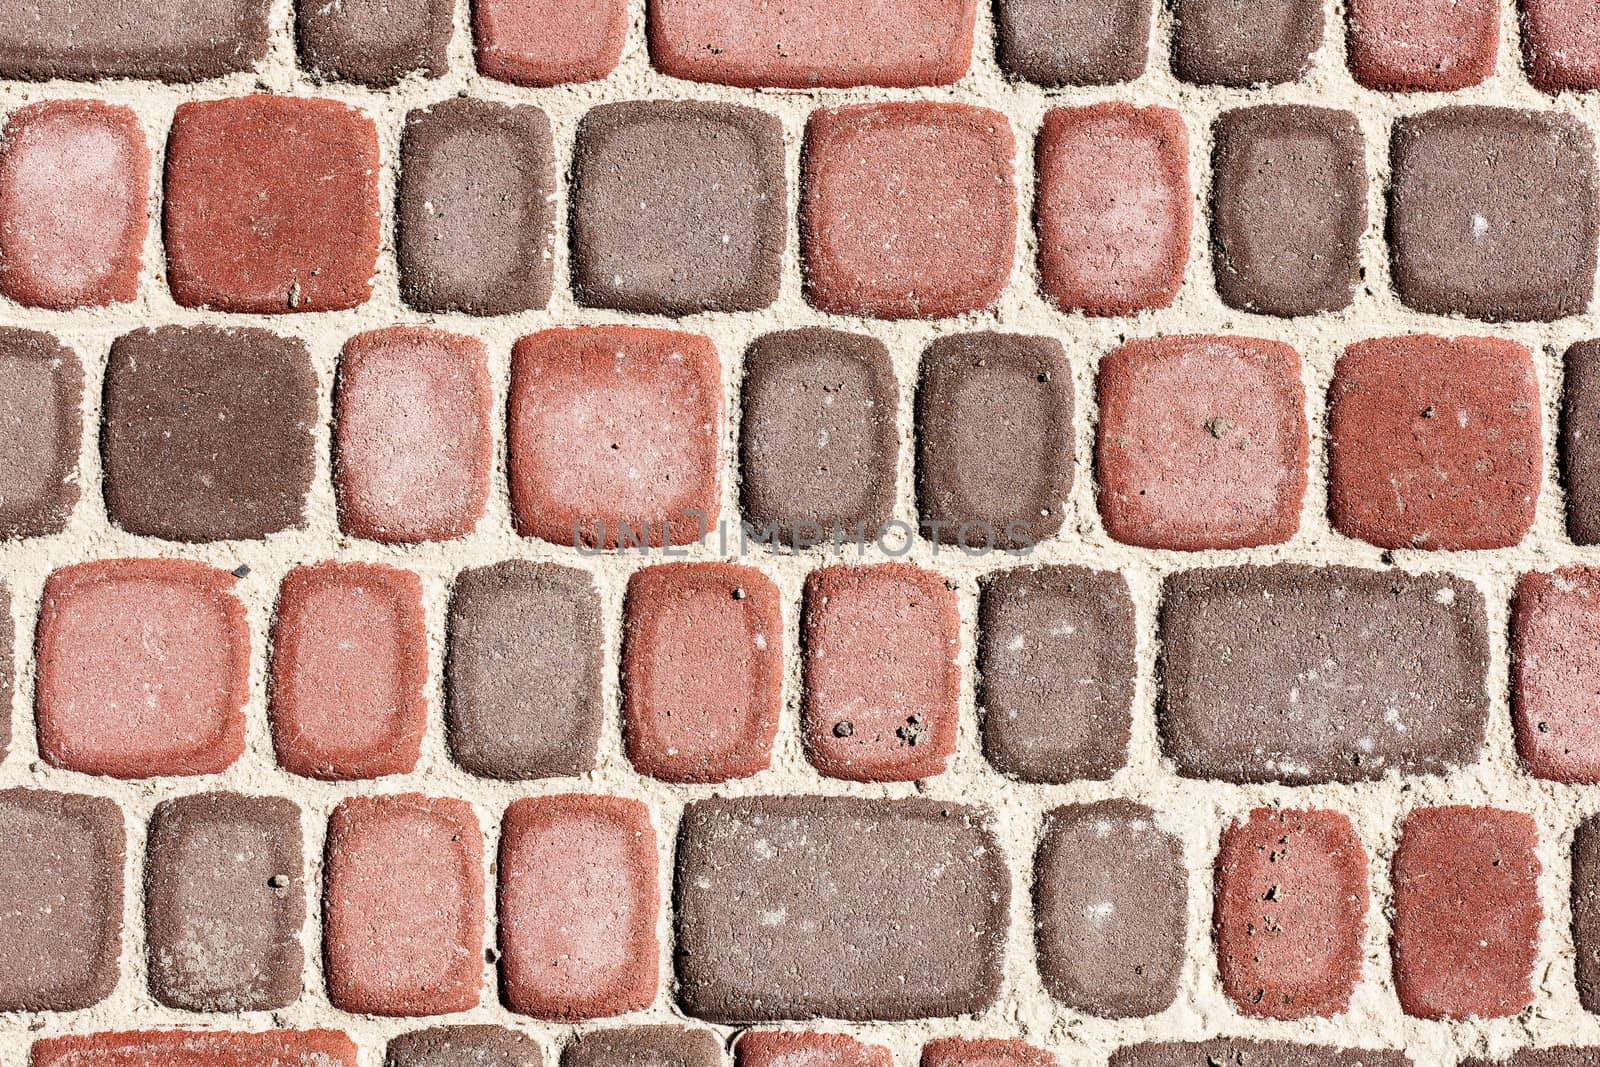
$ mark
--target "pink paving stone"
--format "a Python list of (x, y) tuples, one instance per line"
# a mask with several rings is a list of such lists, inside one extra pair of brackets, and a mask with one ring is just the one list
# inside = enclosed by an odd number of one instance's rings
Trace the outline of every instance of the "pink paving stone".
[(324, 863), (324, 956), (328, 995), (334, 1007), (347, 1011), (384, 1016), (422, 1016), (466, 1010), (477, 1006), (484, 957), (483, 844), (475, 813), (467, 801), (408, 795), (353, 797), (342, 802), (330, 816)]
[(1173, 109), (1110, 103), (1078, 108), (1059, 108), (1047, 112), (1037, 142), (1038, 189), (1035, 213), (1041, 286), (1046, 296), (1063, 310), (1081, 310), (1092, 315), (1122, 315), (1170, 305), (1180, 289), (1190, 247), (1193, 213), (1188, 164), (1188, 134), (1182, 116)]
[(628, 34), (627, 0), (472, 0), (472, 13), (477, 65), (483, 75), (513, 84), (536, 87), (597, 80), (606, 76), (617, 66)]
[(250, 645), (244, 607), (233, 594), (234, 577), (226, 571), (193, 562), (168, 560), (116, 560), (63, 567), (46, 580), (36, 636), (36, 713), (40, 754), (46, 762), (64, 769), (123, 778), (209, 774), (223, 770), (243, 753)]
[(471, 533), (482, 515), (489, 492), (493, 450), (491, 419), (493, 399), (484, 346), (478, 339), (421, 327), (393, 327), (356, 335), (343, 346), (335, 395), (335, 480), (341, 529), (355, 536), (394, 544), (453, 539)]
[(1308, 435), (1298, 353), (1283, 342), (1237, 337), (1193, 336), (1136, 340), (1121, 346), (1102, 361), (1098, 386), (1100, 411), (1095, 457), (1101, 517), (1112, 538), (1142, 547), (1187, 550), (1252, 547), (1286, 541), (1296, 533), (1307, 479)]
[(1450, 91), (1478, 84), (1494, 72), (1499, 32), (1499, 0), (1349, 0), (1347, 43), (1349, 67), (1358, 82), (1370, 88), (1394, 91)]
[(694, 543), (704, 525), (715, 525), (720, 504), (718, 447), (723, 417), (719, 358), (712, 341), (700, 335), (625, 326), (551, 329), (523, 338), (514, 346), (509, 404), (509, 477), (513, 512), (518, 532), (558, 544), (616, 548), (634, 534), (654, 545)]
[(131, 109), (87, 100), (59, 100), (28, 105), (14, 112), (0, 137), (0, 293), (24, 305), (54, 309), (104, 305), (133, 300), (137, 294), (142, 246), (146, 235), (151, 156), (142, 130)]
[(1019, 1039), (979, 1039), (946, 1038), (928, 1042), (921, 1052), (920, 1067), (1056, 1067), (1057, 1060), (1053, 1054)]
[(657, 990), (659, 901), (656, 838), (648, 807), (640, 801), (616, 797), (570, 794), (514, 801), (505, 813), (498, 863), (502, 994), (508, 1007), (521, 1014), (566, 1022), (617, 1015), (650, 1007)]
[(1552, 572), (1525, 574), (1518, 583), (1512, 611), (1513, 715), (1518, 752), (1531, 773), (1541, 778), (1573, 784), (1600, 784), (1600, 689), (1594, 681), (1600, 674), (1600, 569), (1570, 567)]
[(1546, 92), (1600, 89), (1600, 0), (1522, 0), (1520, 7), (1524, 59), (1530, 82)]
[(741, 1035), (735, 1047), (737, 1067), (893, 1067), (893, 1056), (886, 1046), (866, 1043), (844, 1034), (832, 1033), (782, 1031), (748, 1031)]
[(326, 563), (290, 570), (281, 586), (272, 633), (271, 719), (277, 762), (291, 773), (328, 780), (361, 779), (411, 772), (418, 761), (426, 722), (427, 646), (420, 579), (411, 571), (366, 563)]

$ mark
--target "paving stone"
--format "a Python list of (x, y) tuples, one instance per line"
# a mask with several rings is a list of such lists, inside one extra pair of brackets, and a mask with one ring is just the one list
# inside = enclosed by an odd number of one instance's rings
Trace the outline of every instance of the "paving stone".
[(177, 107), (166, 149), (163, 230), (168, 282), (179, 305), (220, 311), (267, 314), (343, 310), (367, 301), (377, 260), (380, 230), (378, 191), (380, 161), (373, 119), (351, 105), (328, 99), (257, 95), (182, 103)]
[[(1189, 175), (1188, 132), (1181, 114), (1166, 107), (1136, 107), (1116, 102), (1051, 110), (1046, 113), (1035, 147), (1038, 185), (1033, 219), (1038, 233), (1038, 266), (1043, 294), (1063, 311), (1081, 310), (1090, 315), (1126, 315), (1171, 304), (1179, 293), (1189, 252), (1193, 210)], [(1108, 172), (1121, 176), (1114, 184), (1104, 180)]]
[(12, 614), (12, 599), (8, 586), (0, 581), (0, 763), (9, 752), (12, 740), (11, 712), (13, 704), (16, 663), (15, 624)]
[(716, 523), (720, 507), (720, 462), (718, 452), (723, 417), (720, 365), (714, 344), (705, 336), (629, 326), (598, 326), (547, 330), (520, 339), (513, 348), (508, 443), (512, 511), (518, 533), (561, 545), (611, 548), (641, 542), (656, 546), (691, 544)]
[(666, 1025), (652, 1025), (589, 1032), (570, 1042), (562, 1052), (561, 1067), (721, 1067), (723, 1061), (722, 1048), (716, 1034), (708, 1030)]
[(1087, 779), (1106, 780), (1127, 763), (1134, 691), (1135, 611), (1125, 579), (1116, 572), (1061, 566), (1001, 570), (982, 579), (979, 615), (977, 701), (982, 712), (983, 750), (992, 767), (1025, 781), (1058, 784)]
[(213, 1031), (152, 1030), (148, 1031), (63, 1036), (38, 1040), (33, 1044), (32, 1067), (172, 1067), (358, 1067), (357, 1046), (342, 1032), (325, 1030)]
[(171, 327), (137, 329), (112, 343), (105, 381), (101, 446), (106, 510), (111, 521), (127, 532), (185, 542), (260, 538), (305, 524), (305, 501), (314, 475), (313, 426), (317, 419), (317, 379), (304, 341), (253, 328)]
[(494, 402), (485, 346), (476, 338), (419, 327), (391, 327), (355, 335), (342, 349), (334, 398), (334, 480), (341, 531), (354, 536), (389, 543), (449, 540), (469, 535), (482, 517), (489, 493), (494, 446), (492, 425)]
[(920, 1067), (1056, 1067), (1057, 1061), (1053, 1054), (1019, 1039), (971, 1039), (950, 1037), (937, 1039), (924, 1045), (920, 1059)]
[(972, 53), (977, 0), (880, 0), (866, 7), (846, 0), (793, 0), (777, 6), (762, 0), (653, 0), (648, 9), (648, 35), (652, 64), (670, 77), (740, 86), (800, 89), (843, 88), (866, 85), (897, 87), (953, 84), (968, 72)]
[(1148, 60), (1153, 0), (1093, 0), (1065, 5), (1054, 0), (999, 0), (996, 7), (996, 28), (999, 65), (1006, 74), (1051, 88), (1079, 85), (1104, 85), (1132, 81), (1144, 72)]
[(8, 949), (0, 958), (0, 1012), (70, 1011), (89, 1007), (109, 997), (117, 983), (122, 925), (125, 839), (121, 809), (107, 798), (17, 788), (0, 791), (0, 898), (7, 902), (0, 912), (0, 935)]
[(438, 78), (448, 72), (448, 49), (453, 29), (454, 0), (308, 0), (296, 5), (297, 44), (301, 65), (315, 77), (353, 82), (379, 89), (392, 87), (409, 75), (420, 74), (428, 78)]
[(1243, 1067), (1264, 1062), (1274, 1067), (1410, 1067), (1412, 1060), (1399, 1050), (1352, 1048), (1233, 1038), (1197, 1042), (1157, 1042), (1129, 1045), (1112, 1052), (1108, 1067)]
[(498, 857), (498, 902), (501, 993), (511, 1011), (567, 1023), (648, 1009), (657, 993), (659, 948), (656, 931), (660, 911), (656, 837), (649, 808), (640, 801), (615, 797), (566, 794), (513, 801), (505, 813)]
[(1584, 1067), (1595, 1062), (1596, 1056), (1600, 1056), (1600, 1047), (1559, 1046), (1544, 1048), (1523, 1048), (1502, 1059), (1494, 1059), (1486, 1057), (1468, 1057), (1460, 1061), (1459, 1067)]
[(864, 539), (872, 539), (893, 515), (900, 439), (897, 423), (899, 387), (887, 346), (864, 334), (810, 327), (766, 334), (756, 339), (745, 352), (739, 449), (741, 510), (745, 521), (758, 532), (786, 544), (829, 541), (835, 531), (864, 530)]
[(173, 1008), (209, 1012), (269, 1011), (287, 1007), (301, 996), (303, 959), (301, 931), (305, 917), (304, 858), (299, 808), (281, 797), (219, 792), (193, 795), (162, 802), (152, 815), (144, 870), (145, 920), (150, 992), (158, 1002)]
[[(1061, 343), (1054, 338), (985, 332), (937, 337), (923, 352), (915, 412), (918, 448), (916, 476), (920, 526), (924, 536), (969, 550), (1028, 549), (1060, 532), (1073, 479), (1073, 389), (1071, 368)], [(1005, 479), (995, 478), (995, 471), (1007, 471)]]
[(479, 1024), (437, 1027), (404, 1034), (389, 1040), (384, 1067), (543, 1067), (543, 1057), (539, 1042), (532, 1036), (500, 1026)]
[(1222, 987), (1241, 1014), (1279, 1019), (1329, 1017), (1345, 1013), (1360, 975), (1368, 897), (1366, 852), (1347, 815), (1329, 810), (1282, 810), (1259, 808), (1224, 830), (1217, 859), (1214, 934)]
[(1572, 849), (1570, 902), (1572, 911), (1571, 930), (1574, 946), (1577, 992), (1584, 1011), (1600, 1012), (1600, 817), (1592, 816), (1580, 822), (1576, 830)]
[(1099, 368), (1095, 463), (1100, 517), (1111, 538), (1142, 547), (1190, 551), (1261, 546), (1287, 541), (1297, 533), (1307, 480), (1309, 442), (1299, 354), (1283, 342), (1231, 336), (1171, 336), (1130, 341), (1103, 358)]
[(1448, 107), (1397, 120), (1392, 134), (1388, 229), (1394, 283), (1402, 301), (1415, 311), (1459, 315), (1491, 321), (1550, 321), (1585, 311), (1589, 306), (1595, 269), (1597, 218), (1593, 137), (1574, 116), (1494, 107)]
[(1180, 79), (1196, 84), (1241, 87), (1298, 81), (1310, 68), (1313, 54), (1322, 46), (1324, 30), (1323, 5), (1317, 0), (1175, 0), (1174, 71)]
[(457, 97), (408, 113), (402, 135), (400, 173), (395, 202), (396, 250), (402, 299), (415, 310), (491, 316), (545, 308), (551, 296), (555, 245), (556, 185), (553, 136), (548, 118), (540, 108)]
[(190, 561), (119, 559), (66, 566), (53, 572), (45, 582), (35, 641), (36, 667), (35, 709), (39, 754), (46, 763), (65, 770), (123, 778), (212, 774), (229, 767), (244, 751), (250, 644), (244, 607), (233, 593), (235, 578), (226, 571)]
[(1038, 967), (1049, 995), (1070, 1009), (1105, 1018), (1143, 1017), (1165, 1010), (1175, 999), (1185, 958), (1187, 877), (1181, 840), (1158, 827), (1153, 811), (1141, 805), (1117, 799), (1062, 807), (1047, 812), (1034, 867), (1034, 897)]
[(1214, 130), (1212, 206), (1212, 254), (1218, 292), (1228, 306), (1264, 314), (1289, 317), (1341, 310), (1351, 304), (1361, 271), (1361, 239), (1367, 224), (1367, 182), (1362, 131), (1352, 112), (1294, 105), (1263, 105), (1224, 112)]
[(1388, 91), (1452, 91), (1479, 84), (1494, 72), (1498, 47), (1500, 4), (1495, 0), (1350, 0), (1348, 11), (1347, 58), (1352, 73), (1361, 86)]
[(137, 296), (150, 186), (150, 153), (137, 118), (130, 109), (90, 100), (53, 100), (23, 106), (12, 113), (0, 138), (0, 293), (23, 305), (59, 310), (132, 301)]
[(1488, 711), (1485, 684), (1488, 656), (1484, 599), (1475, 585), (1454, 576), (1284, 564), (1181, 572), (1167, 579), (1160, 614), (1162, 695), (1158, 715), (1163, 751), (1183, 776), (1239, 783), (1280, 782), (1290, 785), (1377, 780), (1390, 773), (1439, 775), (1456, 766), (1474, 763), (1480, 754)]
[(1394, 912), (1391, 943), (1395, 989), (1403, 1011), (1425, 1019), (1514, 1016), (1533, 1002), (1531, 982), (1543, 912), (1538, 895), (1537, 828), (1532, 816), (1488, 808), (1440, 807), (1417, 809), (1404, 818), (1393, 862)]
[(449, 610), (448, 650), (445, 669), (448, 743), (454, 761), (469, 773), (507, 781), (583, 774), (595, 767), (603, 714), (600, 600), (589, 572), (547, 564), (511, 560), (461, 572), (454, 585)]
[(617, 68), (628, 34), (629, 21), (627, 0), (472, 0), (472, 22), (477, 70), (491, 78), (523, 86), (538, 87), (599, 80)]
[(826, 777), (858, 781), (911, 781), (941, 774), (954, 751), (959, 712), (960, 670), (957, 661), (960, 641), (957, 596), (938, 574), (905, 564), (893, 563), (868, 566), (835, 566), (812, 571), (805, 581), (801, 634), (804, 665), (802, 727), (808, 760)]
[(885, 1045), (865, 1043), (845, 1034), (833, 1033), (782, 1031), (744, 1031), (734, 1046), (738, 1067), (893, 1067), (893, 1054)]
[(753, 311), (772, 305), (778, 295), (786, 235), (787, 198), (782, 122), (767, 112), (726, 103), (676, 100), (605, 104), (587, 112), (579, 125), (572, 172), (571, 267), (574, 295), (580, 304), (646, 314), (678, 316), (707, 311)]
[(888, 319), (948, 317), (993, 306), (1010, 279), (1017, 224), (1014, 172), (1015, 145), (1008, 119), (998, 111), (958, 104), (904, 102), (847, 106), (814, 111), (808, 123), (802, 167), (800, 225), (806, 298), (824, 312)]
[(620, 675), (625, 749), (634, 770), (668, 782), (717, 782), (750, 776), (768, 767), (782, 707), (783, 645), (782, 595), (774, 583), (757, 569), (723, 563), (687, 563), (652, 566), (634, 573), (628, 581), (623, 620), (624, 633)]
[(992, 1004), (1000, 988), (1009, 910), (1009, 875), (983, 809), (922, 798), (896, 800), (770, 796), (695, 801), (686, 808), (679, 830), (674, 898), (675, 952), (679, 1004), (692, 1016), (720, 1023), (816, 1018), (893, 1021), (974, 1013)]
[(0, 78), (43, 81), (55, 78), (90, 81), (108, 78), (158, 79), (173, 82), (194, 82), (252, 69), (265, 57), (269, 44), (271, 0), (192, 0), (179, 4), (152, 4), (113, 0), (9, 0), (0, 7)]
[(1499, 339), (1405, 336), (1353, 343), (1338, 361), (1329, 391), (1329, 515), (1340, 532), (1383, 547), (1455, 550), (1509, 547), (1520, 542), (1532, 527), (1542, 479), (1543, 453), (1539, 389), (1531, 352), (1520, 344)]
[(1553, 93), (1568, 90), (1582, 91), (1600, 89), (1600, 7), (1592, 0), (1519, 0), (1521, 38), (1524, 63), (1528, 77), (1535, 87)]
[(484, 958), (483, 845), (475, 812), (465, 800), (406, 795), (350, 797), (342, 801), (330, 816), (325, 851), (322, 907), (324, 965), (329, 999), (338, 1010), (378, 1016), (437, 1015), (477, 1007)]
[(379, 564), (332, 562), (296, 567), (282, 581), (272, 628), (272, 658), (269, 698), (274, 748), (279, 765), (291, 773), (326, 780), (365, 779), (412, 772), (417, 765), (427, 721), (428, 644), (420, 578), (413, 572)]
[(1573, 784), (1600, 784), (1600, 696), (1589, 681), (1600, 668), (1600, 573), (1590, 568), (1574, 566), (1550, 572), (1525, 573), (1518, 582), (1512, 608), (1511, 636), (1512, 706), (1517, 750), (1529, 772), (1538, 778)]
[(82, 435), (82, 368), (74, 352), (47, 333), (0, 326), (0, 539), (42, 536), (63, 531), (79, 498), (78, 461)]
[(1566, 524), (1569, 537), (1578, 545), (1600, 544), (1600, 341), (1584, 341), (1567, 348), (1564, 359), (1560, 438), (1560, 469), (1566, 501)]

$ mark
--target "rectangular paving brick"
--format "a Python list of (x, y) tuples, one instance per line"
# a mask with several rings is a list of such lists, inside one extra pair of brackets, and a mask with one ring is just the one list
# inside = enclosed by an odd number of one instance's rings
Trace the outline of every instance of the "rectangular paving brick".
[(591, 1031), (567, 1044), (562, 1053), (561, 1067), (722, 1067), (724, 1056), (718, 1036), (710, 1030), (670, 1025), (644, 1025), (616, 1029)]
[(1173, 11), (1176, 25), (1173, 47), (1174, 71), (1181, 80), (1197, 84), (1236, 87), (1285, 83), (1299, 80), (1310, 68), (1312, 54), (1321, 46), (1324, 29), (1323, 4), (1318, 0), (1176, 0)]
[(1347, 54), (1352, 75), (1365, 87), (1389, 91), (1453, 91), (1480, 83), (1493, 73), (1497, 56), (1501, 5), (1495, 0), (1349, 0), (1348, 13)]
[(488, 77), (516, 85), (536, 87), (597, 80), (605, 77), (619, 64), (629, 27), (627, 0), (471, 0), (472, 25), (477, 69)]
[(997, 52), (1000, 66), (1006, 74), (1048, 87), (1113, 84), (1134, 80), (1145, 70), (1150, 46), (1153, 0), (1080, 0), (1068, 4), (1053, 0), (1000, 0), (996, 5)]
[(78, 466), (83, 427), (82, 403), (83, 373), (77, 354), (47, 333), (6, 327), (0, 329), (0, 538), (37, 537), (63, 531), (80, 496)]
[(1568, 536), (1578, 545), (1600, 544), (1600, 340), (1578, 342), (1567, 349), (1563, 358), (1563, 389), (1560, 424), (1560, 472), (1566, 497), (1566, 525)]
[(688, 806), (679, 830), (674, 891), (678, 1001), (690, 1015), (716, 1022), (817, 1018), (900, 1020), (977, 1012), (993, 1002), (999, 990), (1008, 918), (1009, 880), (1002, 856), (981, 809), (926, 799), (892, 800), (804, 797), (753, 797), (699, 801)]
[(924, 1044), (919, 1061), (920, 1067), (1056, 1067), (1057, 1059), (1052, 1053), (1019, 1039), (989, 1038), (941, 1038)]
[(181, 4), (128, 3), (124, 0), (7, 0), (0, 4), (0, 77), (33, 81), (61, 78), (89, 81), (105, 78), (141, 78), (190, 83), (252, 68), (265, 56), (268, 46), (270, 0), (188, 0)]
[(1600, 696), (1588, 680), (1600, 672), (1600, 641), (1600, 573), (1585, 567), (1569, 567), (1550, 572), (1525, 573), (1517, 583), (1511, 617), (1513, 721), (1517, 750), (1528, 772), (1539, 778), (1575, 784), (1600, 784)]
[(441, 77), (448, 68), (447, 51), (452, 33), (455, 0), (310, 0), (295, 7), (298, 54), (301, 65), (316, 77), (348, 81), (379, 89), (391, 87), (408, 75), (419, 73), (429, 78)]
[(106, 1033), (49, 1038), (34, 1042), (32, 1067), (235, 1067), (357, 1067), (357, 1047), (345, 1033), (325, 1030), (208, 1031), (192, 1030), (154, 1030), (138, 1032)]

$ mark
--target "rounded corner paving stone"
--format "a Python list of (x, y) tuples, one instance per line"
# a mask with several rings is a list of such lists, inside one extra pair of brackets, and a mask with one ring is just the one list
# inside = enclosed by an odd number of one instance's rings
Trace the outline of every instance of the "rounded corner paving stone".
[(1574, 945), (1577, 994), (1583, 1010), (1593, 1013), (1600, 1010), (1600, 817), (1591, 816), (1580, 822), (1575, 832), (1570, 863), (1571, 885), (1569, 900), (1571, 911), (1570, 930)]
[(1238, 88), (1294, 82), (1302, 78), (1310, 68), (1313, 54), (1323, 45), (1324, 17), (1322, 0), (1175, 0), (1174, 15), (1173, 67), (1178, 78), (1192, 84)]
[(1004, 74), (1049, 88), (1118, 84), (1134, 80), (1144, 72), (1149, 57), (1154, 0), (1080, 0), (1071, 4), (1054, 0), (999, 0), (996, 9), (997, 59)]
[(58, 534), (65, 529), (80, 496), (79, 457), (83, 427), (83, 369), (76, 354), (49, 333), (0, 326), (0, 539), (23, 538)]
[(489, 78), (519, 86), (540, 87), (595, 81), (606, 77), (618, 66), (629, 32), (628, 0), (471, 0), (471, 26), (477, 70)]
[(1493, 74), (1497, 58), (1501, 7), (1497, 0), (1350, 0), (1347, 17), (1347, 60), (1355, 81), (1368, 88), (1393, 92), (1448, 92), (1479, 84)]
[(894, 1067), (893, 1056), (888, 1046), (864, 1042), (846, 1034), (829, 1032), (750, 1030), (742, 1033), (734, 1046), (737, 1067)]
[(448, 70), (448, 49), (453, 30), (454, 0), (307, 0), (296, 5), (296, 41), (300, 63), (313, 77), (354, 83), (376, 89), (391, 88), (409, 75), (420, 74), (430, 79), (442, 77)]
[(1245, 1067), (1257, 1064), (1269, 1064), (1273, 1067), (1412, 1067), (1412, 1060), (1400, 1050), (1340, 1047), (1275, 1040), (1260, 1040), (1245, 1038), (1220, 1038), (1206, 1041), (1154, 1041), (1124, 1046), (1111, 1054), (1108, 1067)]
[(1528, 78), (1535, 87), (1549, 93), (1600, 89), (1600, 23), (1591, 0), (1520, 0), (1519, 7), (1523, 58)]
[(1551, 572), (1525, 573), (1517, 583), (1511, 611), (1512, 708), (1517, 752), (1529, 773), (1541, 779), (1572, 784), (1600, 784), (1600, 696), (1589, 681), (1600, 668), (1600, 572), (1588, 567), (1570, 566)]
[(717, 1034), (707, 1029), (674, 1025), (653, 1024), (591, 1031), (569, 1042), (562, 1051), (560, 1067), (724, 1067), (723, 1045)]
[(127, 77), (189, 84), (255, 68), (265, 57), (269, 48), (271, 0), (190, 0), (181, 4), (131, 3), (126, 0), (9, 0), (0, 7), (0, 78), (42, 82), (57, 78), (84, 82)]
[(467, 1024), (426, 1028), (397, 1036), (388, 1041), (383, 1067), (544, 1067), (544, 1057), (538, 1040), (532, 1036), (509, 1028), (488, 1024)]
[(1600, 339), (1578, 342), (1567, 349), (1563, 358), (1563, 391), (1560, 415), (1560, 473), (1566, 499), (1566, 528), (1571, 540), (1581, 546), (1600, 544)]
[(948, 1037), (933, 1040), (924, 1045), (919, 1060), (920, 1067), (1057, 1067), (1056, 1057), (1048, 1051), (1032, 1045), (1021, 1039)]

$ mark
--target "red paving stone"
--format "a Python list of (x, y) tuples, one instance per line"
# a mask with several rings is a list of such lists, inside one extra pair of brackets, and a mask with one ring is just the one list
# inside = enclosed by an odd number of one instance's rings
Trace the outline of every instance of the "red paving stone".
[(813, 1032), (752, 1030), (742, 1033), (734, 1047), (737, 1067), (893, 1067), (893, 1055), (887, 1046), (860, 1041), (846, 1034)]
[(536, 87), (604, 79), (618, 64), (628, 31), (628, 5), (626, 0), (472, 0), (472, 25), (477, 67), (485, 76), (517, 85)]
[(235, 1032), (187, 1030), (153, 1030), (147, 1031), (67, 1036), (43, 1039), (33, 1044), (32, 1067), (277, 1067), (357, 1067), (357, 1047), (346, 1034), (329, 1030)]
[(1480, 83), (1494, 71), (1497, 54), (1501, 5), (1495, 0), (1349, 0), (1347, 41), (1348, 63), (1356, 81), (1370, 88), (1392, 91), (1453, 91)]
[(1512, 704), (1517, 750), (1528, 771), (1537, 777), (1574, 784), (1600, 784), (1600, 695), (1592, 681), (1600, 668), (1600, 571), (1574, 566), (1555, 571), (1524, 574), (1517, 584), (1512, 613)]
[(1537, 87), (1547, 92), (1600, 90), (1600, 3), (1595, 0), (1521, 0), (1519, 7), (1524, 60), (1529, 80)]

